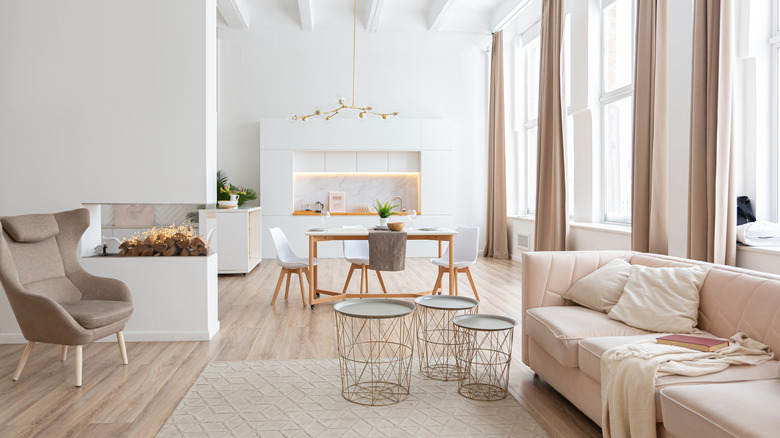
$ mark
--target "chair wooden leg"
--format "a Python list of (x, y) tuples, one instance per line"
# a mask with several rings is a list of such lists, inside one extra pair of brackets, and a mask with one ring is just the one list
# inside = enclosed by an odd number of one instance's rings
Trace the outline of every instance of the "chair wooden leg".
[(355, 269), (355, 264), (351, 264), (350, 268), (344, 287), (342, 291), (342, 294), (346, 293), (348, 287), (352, 276)]
[(284, 297), (286, 301), (288, 298), (290, 285), (291, 277), (293, 271), (289, 271), (288, 269), (287, 274), (286, 282), (285, 295)]
[(434, 295), (438, 293), (441, 287), (444, 271), (442, 267), (439, 267), (439, 270), (437, 278), (432, 291), (432, 295)]
[(123, 365), (127, 365), (128, 364), (128, 360), (126, 351), (126, 347), (124, 339), (123, 333), (124, 332), (120, 331), (116, 333), (116, 335), (118, 344)]
[(36, 342), (29, 341), (23, 352), (22, 356), (18, 365), (15, 373), (12, 378), (13, 382), (18, 380), (34, 346)]
[(359, 293), (362, 294), (364, 293), (364, 284), (365, 272), (362, 265), (360, 267), (361, 274), (360, 279), (360, 289)]
[(306, 307), (305, 289), (303, 277), (304, 277), (303, 268), (300, 268), (296, 271), (299, 277), (302, 301), (304, 307)]
[(272, 305), (274, 305), (281, 287), (282, 282), (284, 278), (284, 269), (282, 269), (279, 276), (278, 280), (272, 300)]
[(82, 368), (83, 346), (77, 345), (75, 348), (75, 361), (76, 383), (76, 387), (82, 387)]
[(455, 268), (453, 276), (454, 275), (455, 290), (455, 294), (457, 297), (459, 293), (458, 278), (458, 270), (456, 269)]
[(369, 291), (368, 280), (369, 280), (368, 271), (368, 265), (363, 265), (362, 269), (363, 271), (363, 275), (365, 279), (365, 291), (368, 295)]
[(61, 350), (61, 361), (66, 361), (67, 357), (67, 353), (68, 347), (67, 345), (62, 345)]
[(480, 301), (480, 299), (470, 270), (467, 266), (465, 269), (465, 273), (466, 273), (473, 291), (475, 296), (475, 300)]
[(375, 270), (376, 273), (381, 286), (382, 290), (384, 294), (387, 294), (387, 291), (381, 275), (381, 273), (379, 270)]

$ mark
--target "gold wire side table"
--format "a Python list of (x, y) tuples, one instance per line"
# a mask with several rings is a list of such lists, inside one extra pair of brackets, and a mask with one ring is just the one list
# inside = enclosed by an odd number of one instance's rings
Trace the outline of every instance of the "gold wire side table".
[(414, 315), (415, 305), (410, 302), (394, 299), (374, 299), (342, 302), (335, 305), (337, 344), (342, 384), (342, 397), (357, 404), (376, 406), (395, 404), (407, 398), (410, 390), (412, 361), (414, 346)]
[(452, 321), (455, 327), (456, 345), (456, 359), (458, 370), (458, 391), (462, 396), (476, 400), (498, 400), (507, 397), (514, 328), (518, 322), (511, 318), (497, 315), (475, 314), (455, 316)]
[(414, 299), (418, 307), (416, 312), (417, 322), (418, 355), (421, 374), (429, 378), (446, 381), (457, 379), (458, 370), (456, 360), (455, 329), (451, 321), (453, 317), (464, 314), (473, 314), (478, 312), (478, 301), (472, 298), (450, 295), (426, 295)]

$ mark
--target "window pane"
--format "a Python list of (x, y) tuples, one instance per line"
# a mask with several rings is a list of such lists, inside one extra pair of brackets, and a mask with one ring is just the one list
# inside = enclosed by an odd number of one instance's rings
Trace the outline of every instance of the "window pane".
[(603, 75), (604, 80), (603, 87), (605, 93), (609, 92), (628, 85), (632, 84), (632, 57), (633, 33), (632, 2), (628, 0), (618, 0), (603, 10), (603, 39), (602, 43)]
[(571, 65), (572, 61), (571, 50), (571, 14), (567, 14), (565, 18), (563, 44), (565, 68), (565, 104), (567, 108), (571, 106), (571, 96), (572, 84)]
[(604, 106), (604, 161), (605, 169), (603, 182), (605, 189), (605, 220), (616, 222), (630, 222), (631, 208), (632, 152), (632, 98), (628, 97)]
[(566, 142), (567, 190), (567, 201), (568, 215), (573, 218), (574, 212), (574, 174), (575, 170), (574, 161), (575, 163), (574, 154), (574, 117), (568, 114), (566, 122)]
[(532, 120), (537, 118), (538, 112), (539, 85), (540, 63), (540, 37), (536, 37), (533, 41), (526, 46), (526, 105), (526, 120)]
[(535, 214), (536, 192), (537, 155), (537, 132), (538, 128), (535, 126), (526, 130), (526, 188), (527, 210), (529, 214)]

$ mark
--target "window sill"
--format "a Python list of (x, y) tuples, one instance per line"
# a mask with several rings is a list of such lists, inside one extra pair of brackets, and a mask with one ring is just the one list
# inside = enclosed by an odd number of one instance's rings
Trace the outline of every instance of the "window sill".
[(752, 252), (762, 254), (772, 255), (776, 256), (780, 256), (780, 247), (776, 246), (759, 247), (755, 246), (737, 245), (737, 252)]
[(628, 225), (622, 225), (603, 223), (592, 223), (574, 222), (570, 222), (570, 227), (573, 228), (586, 229), (596, 231), (601, 231), (624, 235), (631, 235), (631, 227)]

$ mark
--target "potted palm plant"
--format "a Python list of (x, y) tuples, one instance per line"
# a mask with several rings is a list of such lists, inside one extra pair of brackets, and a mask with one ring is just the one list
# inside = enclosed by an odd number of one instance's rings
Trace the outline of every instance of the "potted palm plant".
[(387, 226), (388, 218), (392, 215), (396, 215), (399, 213), (391, 211), (394, 208), (400, 205), (390, 205), (389, 201), (382, 204), (377, 198), (374, 208), (377, 212), (380, 218), (379, 225), (383, 227)]

